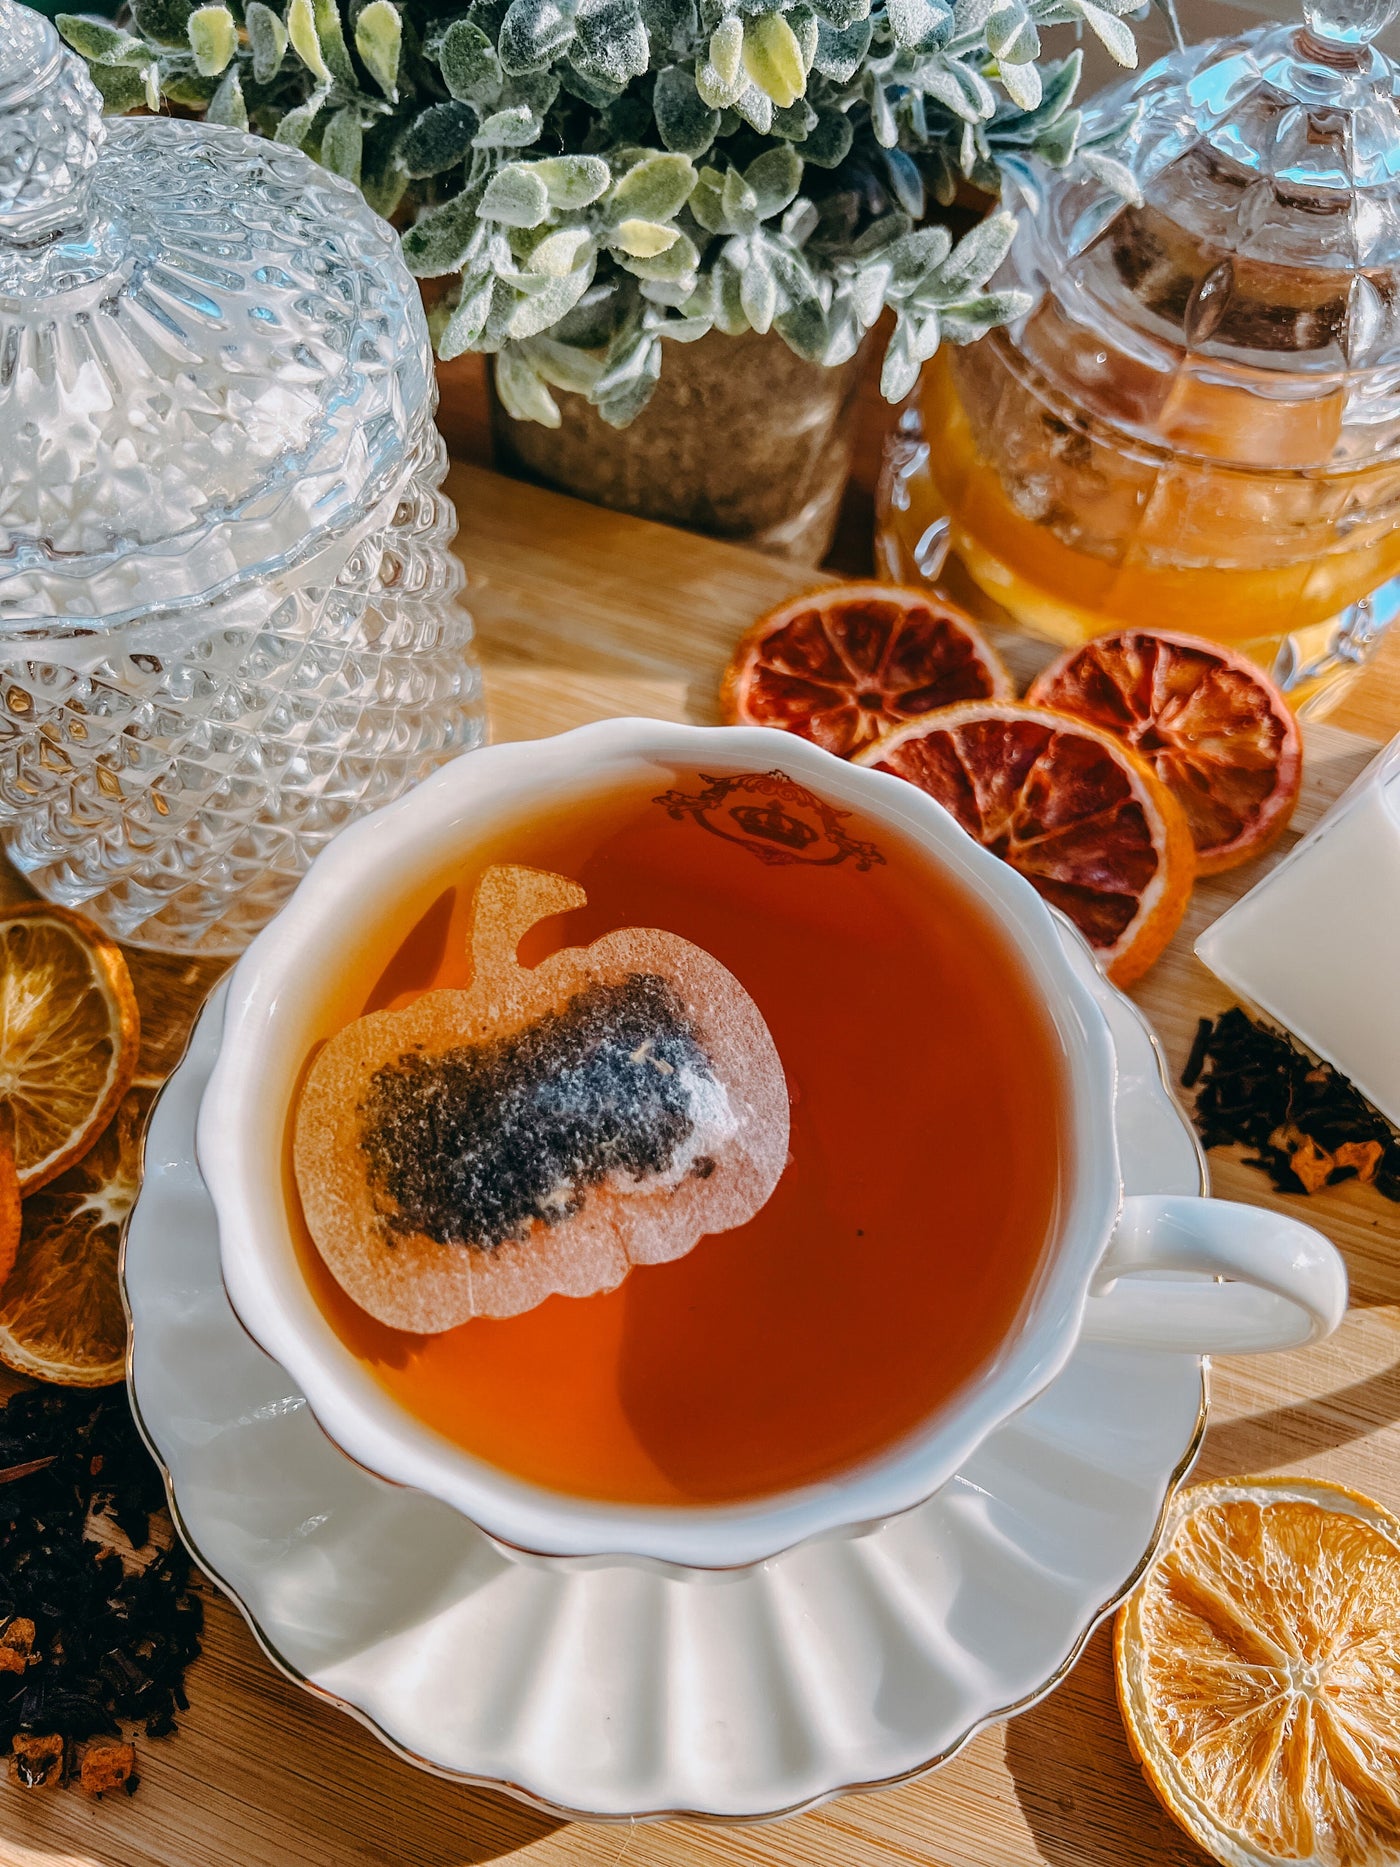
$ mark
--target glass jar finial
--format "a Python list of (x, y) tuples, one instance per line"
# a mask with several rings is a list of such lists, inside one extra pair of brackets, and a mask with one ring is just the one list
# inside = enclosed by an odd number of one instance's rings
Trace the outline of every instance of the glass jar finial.
[(88, 181), (104, 137), (101, 100), (80, 58), (64, 47), (51, 23), (15, 0), (0, 0), (0, 249), (8, 241), (26, 244), (45, 239), (83, 219)]
[(1392, 19), (1400, 0), (1304, 0), (1303, 10), (1310, 33), (1324, 46), (1357, 47), (1369, 44)]

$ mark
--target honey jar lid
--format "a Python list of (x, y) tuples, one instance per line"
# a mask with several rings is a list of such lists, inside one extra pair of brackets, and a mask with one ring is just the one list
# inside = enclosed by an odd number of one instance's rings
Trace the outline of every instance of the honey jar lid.
[(45, 654), (86, 638), (95, 654), (112, 628), (167, 612), (177, 634), (182, 617), (296, 567), (330, 540), (347, 540), (398, 485), (434, 386), (422, 304), (391, 231), (351, 186), (295, 151), (224, 127), (151, 116), (108, 120), (81, 60), (63, 46), (50, 22), (12, 0), (0, 1), (0, 639)]
[[(1094, 101), (1085, 112), (1082, 143), (1115, 159), (1024, 171), (1031, 206), (1010, 268), (1041, 304), (1054, 299), (1056, 335), (1029, 339), (1053, 370), (1053, 349), (1084, 349), (1071, 361), (1089, 405), (1155, 438), (1161, 408), (1190, 407), (1220, 409), (1244, 395), (1299, 406), (1297, 420), (1260, 423), (1268, 454), (1289, 429), (1288, 466), (1360, 462), (1400, 450), (1400, 70), (1374, 41), (1396, 12), (1397, 0), (1306, 0), (1303, 21), (1264, 26), (1179, 50)], [(1229, 458), (1231, 437), (1214, 431), (1203, 417), (1201, 451)], [(1103, 382), (1095, 389), (1089, 353), (1101, 358)], [(1126, 384), (1115, 412), (1113, 383)]]

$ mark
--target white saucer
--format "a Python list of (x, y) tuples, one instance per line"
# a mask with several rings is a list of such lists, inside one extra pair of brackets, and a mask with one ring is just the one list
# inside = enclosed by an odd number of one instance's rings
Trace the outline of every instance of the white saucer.
[[(330, 1445), (284, 1372), (242, 1332), (221, 1286), (214, 1214), (194, 1163), (194, 1117), (219, 1044), (223, 994), (215, 993), (157, 1107), (146, 1142), (145, 1182), (128, 1229), (122, 1272), (132, 1326), (130, 1385), (137, 1418), (166, 1474), (175, 1520), (198, 1560), (239, 1605), (270, 1658), (289, 1676), (356, 1715), (398, 1753), (441, 1774), (503, 1789), (563, 1815), (606, 1820), (677, 1815), (758, 1820), (922, 1772), (946, 1760), (981, 1727), (1033, 1702), (1062, 1678), (1091, 1630), (1146, 1566), (1170, 1491), (1192, 1462), (1205, 1422), (1204, 1368), (1196, 1358), (1083, 1346), (1049, 1390), (996, 1433), (933, 1501), (862, 1536), (822, 1538), (747, 1572), (663, 1574), (638, 1563), (555, 1565), (512, 1558), (445, 1505), (371, 1477)], [(1153, 1038), (1131, 1003), (1101, 981), (1078, 935), (1065, 933), (1072, 957), (1094, 981), (1119, 1047), (1119, 1142), (1129, 1191), (1200, 1191), (1203, 1157), (1164, 1077)]]

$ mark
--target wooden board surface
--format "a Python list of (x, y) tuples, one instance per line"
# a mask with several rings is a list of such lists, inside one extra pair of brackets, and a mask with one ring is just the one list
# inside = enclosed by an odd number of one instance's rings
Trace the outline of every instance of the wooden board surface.
[[(1158, 1809), (1128, 1756), (1114, 1704), (1103, 1629), (1065, 1684), (1037, 1708), (979, 1739), (937, 1776), (874, 1797), (851, 1797), (779, 1827), (719, 1830), (689, 1823), (616, 1828), (560, 1824), (497, 1795), (462, 1791), (399, 1764), (351, 1720), (282, 1680), (261, 1657), (234, 1608), (211, 1593), (206, 1654), (189, 1676), (192, 1705), (175, 1740), (142, 1745), (143, 1788), (135, 1799), (92, 1805), (75, 1792), (28, 1794), (0, 1785), (0, 1867), (459, 1867), (503, 1859), (533, 1867), (843, 1867), (1183, 1867), (1204, 1859)], [(812, 573), (520, 487), (469, 466), (456, 467), (450, 485), (463, 524), (459, 547), (471, 577), (494, 736), (528, 738), (625, 711), (712, 722), (717, 678), (738, 631), (762, 608), (813, 581)], [(1309, 1202), (1278, 1200), (1324, 1227), (1348, 1256), (1354, 1308), (1334, 1341), (1301, 1353), (1217, 1364), (1202, 1474), (1303, 1470), (1339, 1478), (1400, 1507), (1400, 1211), (1365, 1188), (1341, 1187)], [(1323, 727), (1310, 731), (1308, 789), (1298, 824), (1310, 823), (1400, 722), (1400, 640)], [(1190, 953), (1191, 939), (1259, 870), (1202, 884), (1184, 932), (1138, 994), (1179, 1070), (1197, 1015), (1228, 1002)], [(208, 974), (147, 961), (141, 973), (147, 1004), (191, 1001)], [(1273, 1198), (1261, 1176), (1218, 1153), (1211, 1159), (1217, 1193), (1267, 1203)]]

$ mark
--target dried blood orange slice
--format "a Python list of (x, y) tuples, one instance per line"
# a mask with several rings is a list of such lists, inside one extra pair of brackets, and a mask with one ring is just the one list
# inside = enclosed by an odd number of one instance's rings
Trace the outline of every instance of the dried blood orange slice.
[(1011, 697), (1015, 689), (1004, 665), (962, 610), (940, 596), (891, 584), (842, 584), (790, 600), (761, 618), (741, 640), (724, 678), (720, 703), (726, 723), (769, 726), (795, 732), (839, 756), (848, 757), (908, 720), (964, 700)]
[(1115, 1663), (1120, 1706), (1131, 1745), (1158, 1797), (1201, 1847), (1227, 1867), (1259, 1867), (1274, 1860), (1298, 1867), (1394, 1867), (1400, 1848), (1400, 1522), (1368, 1498), (1320, 1480), (1284, 1477), (1239, 1479), (1190, 1487), (1173, 1500), (1155, 1562), (1117, 1617)]
[(1199, 873), (1215, 873), (1235, 866), (1266, 849), (1285, 827), (1297, 801), (1302, 781), (1302, 734), (1285, 698), (1263, 672), (1245, 657), (1211, 642), (1181, 634), (1130, 630), (1099, 637), (1059, 658), (1034, 680), (1026, 702), (1070, 713), (1115, 734), (1147, 760), (1184, 809), (1195, 842)]
[(1054, 712), (1010, 704), (982, 702), (955, 706), (899, 729), (860, 754), (855, 762), (908, 779), (945, 806), (968, 833), (1015, 868), (1053, 905), (1064, 911), (1086, 936), (1109, 977), (1120, 986), (1133, 982), (1154, 962), (1180, 923), (1193, 885), (1194, 853), (1185, 815), (1147, 765), (1110, 734)]
[(540, 919), (585, 905), (584, 889), (557, 874), (503, 865), (486, 870), (473, 901), (472, 984), (427, 992), (406, 1007), (362, 1016), (328, 1040), (309, 1071), (294, 1121), (294, 1169), (308, 1228), (331, 1273), (354, 1302), (391, 1327), (429, 1335), (479, 1316), (510, 1317), (556, 1294), (584, 1296), (613, 1288), (635, 1267), (685, 1256), (703, 1236), (741, 1226), (767, 1202), (786, 1164), (789, 1122), (786, 1077), (765, 1021), (739, 981), (706, 951), (664, 930), (628, 927), (523, 968), (516, 957), (521, 938)]
[(8, 1146), (0, 1142), (0, 1291), (14, 1266), (20, 1240), (22, 1224), (21, 1191), (13, 1154)]

